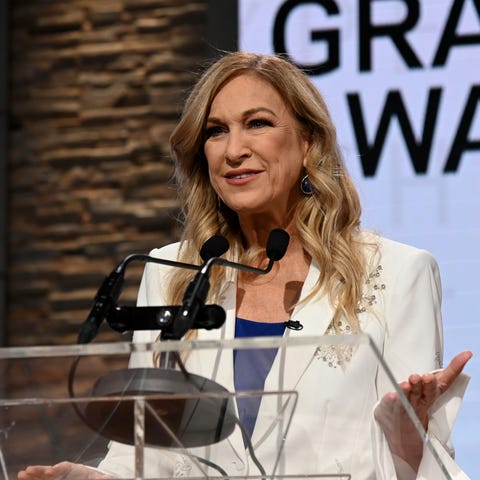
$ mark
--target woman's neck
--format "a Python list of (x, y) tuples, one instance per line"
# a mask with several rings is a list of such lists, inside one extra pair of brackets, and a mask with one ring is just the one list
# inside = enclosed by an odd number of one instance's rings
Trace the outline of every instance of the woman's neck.
[(257, 216), (239, 217), (239, 220), (241, 231), (248, 247), (259, 246), (263, 248), (266, 246), (270, 234), (272, 230), (279, 228), (283, 229), (290, 235), (291, 239), (290, 244), (297, 237), (293, 217), (288, 220), (269, 217), (261, 215)]

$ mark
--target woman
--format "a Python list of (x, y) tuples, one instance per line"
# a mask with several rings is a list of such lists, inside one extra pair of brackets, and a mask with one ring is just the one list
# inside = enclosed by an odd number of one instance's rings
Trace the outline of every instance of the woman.
[[(423, 426), (428, 430), (443, 464), (459, 478), (466, 478), (448, 455), (449, 426), (441, 423), (451, 396), (462, 394), (467, 382), (460, 373), (472, 353), (460, 353), (447, 368), (434, 373), (425, 373), (442, 367), (442, 330), (440, 314), (440, 282), (436, 261), (426, 252), (360, 231), (360, 201), (342, 162), (336, 142), (336, 132), (320, 94), (304, 74), (282, 58), (243, 53), (228, 54), (211, 66), (193, 89), (171, 141), (184, 217), (183, 241), (152, 252), (156, 256), (200, 264), (199, 249), (214, 234), (224, 235), (230, 242), (229, 259), (262, 267), (268, 262), (263, 253), (270, 230), (281, 227), (291, 235), (286, 254), (269, 274), (261, 276), (214, 267), (211, 273), (211, 300), (221, 304), (228, 313), (223, 329), (190, 333), (202, 338), (292, 334), (284, 325), (289, 320), (301, 322), (303, 335), (368, 333), (374, 340), (410, 402)], [(352, 473), (352, 479), (396, 478), (443, 478), (435, 462), (399, 406), (388, 379), (373, 357), (365, 358), (358, 349), (308, 350), (295, 358), (276, 355), (265, 361), (266, 365), (241, 376), (240, 360), (229, 354), (198, 365), (193, 354), (187, 361), (187, 370), (214, 378), (231, 390), (251, 387), (252, 375), (264, 389), (289, 388), (299, 391), (299, 401), (276, 474)], [(189, 272), (151, 264), (147, 265), (139, 295), (139, 305), (179, 304), (192, 276)], [(96, 472), (67, 462), (54, 467), (31, 467), (19, 473), (19, 480), (49, 477), (114, 475), (132, 477), (131, 447), (114, 443)], [(230, 438), (209, 449), (199, 449), (195, 454), (221, 466), (229, 475), (258, 475), (238, 431)], [(147, 450), (146, 476), (191, 476), (203, 474), (189, 457), (169, 451)], [(239, 414), (249, 425), (249, 434), (256, 445), (258, 460), (268, 466), (275, 447), (263, 432), (263, 404), (245, 413), (240, 406)], [(154, 341), (159, 332), (136, 332), (135, 341)], [(132, 357), (131, 366), (153, 366), (154, 358)], [(205, 467), (204, 475), (219, 474)]]

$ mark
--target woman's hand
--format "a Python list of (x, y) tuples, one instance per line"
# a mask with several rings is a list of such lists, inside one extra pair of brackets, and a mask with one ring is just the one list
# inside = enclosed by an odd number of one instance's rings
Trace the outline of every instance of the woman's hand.
[(28, 466), (25, 470), (19, 471), (17, 476), (18, 480), (101, 480), (112, 479), (113, 477), (88, 466), (65, 461), (52, 466)]
[[(394, 456), (399, 457), (408, 463), (417, 472), (422, 456), (423, 442), (418, 432), (403, 406), (397, 393), (392, 392), (384, 395), (375, 411), (375, 417), (384, 432), (391, 451)], [(446, 392), (460, 374), (472, 355), (471, 351), (465, 351), (456, 355), (447, 367), (438, 371), (421, 375), (417, 374), (411, 374), (407, 381), (401, 382), (400, 386), (425, 430), (428, 429), (429, 410), (440, 395)]]

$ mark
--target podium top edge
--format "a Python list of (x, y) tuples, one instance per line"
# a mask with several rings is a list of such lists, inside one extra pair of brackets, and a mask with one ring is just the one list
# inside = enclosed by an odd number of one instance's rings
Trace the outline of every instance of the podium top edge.
[(339, 345), (353, 345), (368, 344), (372, 345), (372, 341), (367, 334), (356, 334), (352, 335), (335, 335), (272, 337), (242, 338), (215, 340), (164, 341), (160, 342), (144, 343), (120, 342), (82, 344), (29, 346), (0, 347), (0, 359), (27, 358), (69, 357), (103, 355), (127, 355), (137, 352), (188, 352), (194, 350), (203, 350), (223, 348), (227, 349), (262, 348), (281, 348), (298, 346)]

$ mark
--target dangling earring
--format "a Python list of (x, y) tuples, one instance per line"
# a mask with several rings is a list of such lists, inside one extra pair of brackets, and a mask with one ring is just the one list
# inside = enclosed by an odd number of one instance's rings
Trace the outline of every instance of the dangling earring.
[(309, 179), (308, 174), (306, 174), (302, 179), (300, 185), (301, 190), (304, 195), (312, 195), (313, 193), (313, 187)]

